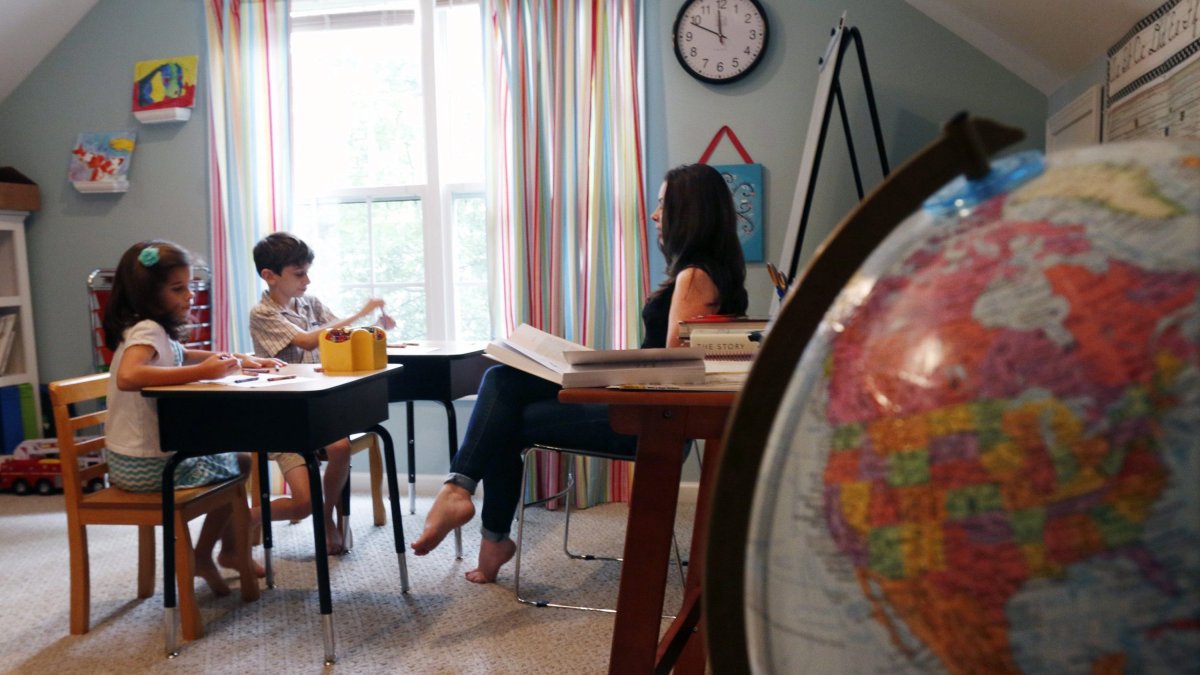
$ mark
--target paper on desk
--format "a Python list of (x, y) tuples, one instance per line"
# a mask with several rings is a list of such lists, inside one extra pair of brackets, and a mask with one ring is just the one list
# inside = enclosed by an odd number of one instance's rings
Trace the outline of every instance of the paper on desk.
[(258, 388), (295, 383), (315, 379), (310, 377), (297, 376), (271, 381), (280, 375), (261, 375), (252, 380), (239, 382), (239, 380), (247, 380), (252, 376), (248, 375), (236, 374), (217, 379), (211, 379), (199, 380), (198, 383), (218, 384), (242, 388)]
[(386, 346), (390, 349), (402, 349), (404, 355), (412, 355), (433, 353), (438, 351), (438, 347), (401, 344), (390, 344)]

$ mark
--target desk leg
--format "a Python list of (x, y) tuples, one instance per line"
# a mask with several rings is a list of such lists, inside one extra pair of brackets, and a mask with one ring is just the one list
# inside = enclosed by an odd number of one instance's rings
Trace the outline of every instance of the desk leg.
[(612, 427), (620, 433), (637, 433), (639, 437), (616, 615), (610, 655), (609, 674), (648, 673), (653, 669), (655, 661), (682, 464), (682, 450), (686, 437), (687, 411), (667, 406), (651, 406), (632, 408), (612, 406), (609, 413)]
[(254, 488), (259, 490), (260, 497), (259, 501), (260, 507), (262, 540), (264, 553), (264, 565), (266, 572), (266, 580), (267, 588), (272, 589), (276, 587), (273, 570), (272, 557), (273, 539), (271, 521), (271, 511), (270, 476), (269, 469), (270, 461), (267, 452), (256, 452), (254, 459), (258, 464), (259, 485)]
[(405, 543), (401, 521), (398, 481), (396, 471), (396, 461), (394, 451), (394, 442), (389, 432), (381, 425), (376, 425), (367, 430), (376, 434), (383, 440), (383, 449), (389, 492), (389, 500), (392, 516), (394, 544), (397, 555), (403, 593), (407, 593), (409, 589), (409, 581), (407, 568)]
[(307, 465), (309, 478), (318, 582), (319, 600), (325, 651), (325, 665), (333, 665), (336, 661), (334, 635), (332, 617), (332, 607), (324, 515), (323, 497), (319, 465), (315, 450), (306, 450), (302, 453)]
[(415, 514), (416, 490), (415, 449), (414, 410), (414, 401), (405, 401), (406, 407), (407, 456), (409, 509), (411, 514)]
[[(441, 401), (446, 411), (448, 430), (448, 438), (449, 458), (452, 464), (458, 449), (456, 414), (452, 401)], [(454, 528), (456, 559), (463, 560), (462, 537), (461, 528)]]
[(181, 458), (178, 453), (172, 453), (167, 459), (163, 472), (161, 503), (162, 507), (164, 600), (164, 621), (166, 648), (166, 654), (169, 659), (177, 656), (179, 652), (177, 630), (177, 618), (175, 573), (174, 490), (174, 471)]
[(705, 451), (701, 474), (684, 595), (683, 608), (677, 618), (668, 629), (660, 645), (656, 671), (665, 673), (671, 670), (682, 675), (689, 673), (704, 673), (706, 666), (706, 652), (705, 635), (700, 630), (701, 614), (701, 594), (704, 576), (704, 563), (707, 553), (708, 522), (712, 507), (712, 491), (722, 456), (721, 439), (708, 439), (705, 444)]

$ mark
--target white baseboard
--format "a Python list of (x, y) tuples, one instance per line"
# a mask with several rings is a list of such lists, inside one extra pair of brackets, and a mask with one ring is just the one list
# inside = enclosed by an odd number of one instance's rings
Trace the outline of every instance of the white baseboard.
[[(418, 497), (432, 497), (436, 495), (445, 479), (445, 474), (417, 474), (416, 479), (416, 490)], [(370, 483), (365, 472), (355, 472), (354, 480), (351, 481), (351, 490), (354, 495), (370, 495)], [(692, 504), (696, 502), (698, 491), (698, 482), (681, 482), (679, 496), (679, 502)], [(408, 493), (407, 477), (401, 474), (399, 487), (402, 496), (406, 497)]]

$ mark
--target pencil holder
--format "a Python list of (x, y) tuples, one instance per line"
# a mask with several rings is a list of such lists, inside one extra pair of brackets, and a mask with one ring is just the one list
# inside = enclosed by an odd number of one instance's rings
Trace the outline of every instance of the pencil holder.
[(351, 333), (351, 348), (354, 371), (367, 371), (376, 369), (375, 360), (375, 338), (371, 331), (365, 328), (356, 328)]
[(325, 372), (330, 373), (355, 371), (350, 330), (338, 329), (325, 329), (320, 333), (319, 348), (320, 361)]
[(376, 326), (371, 326), (364, 329), (373, 335), (373, 365), (370, 369), (382, 369), (386, 367), (387, 363), (387, 338), (385, 329)]

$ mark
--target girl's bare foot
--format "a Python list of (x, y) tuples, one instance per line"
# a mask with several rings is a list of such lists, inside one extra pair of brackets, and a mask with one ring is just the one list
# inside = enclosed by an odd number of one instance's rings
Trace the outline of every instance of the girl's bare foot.
[(445, 483), (441, 489), (427, 517), (422, 535), (410, 545), (416, 555), (425, 555), (437, 547), (449, 532), (467, 523), (474, 517), (475, 509), (469, 492), (465, 489), (452, 483)]
[(495, 582), (501, 566), (509, 561), (515, 555), (516, 545), (511, 539), (506, 538), (498, 543), (485, 538), (481, 542), (478, 567), (465, 573), (465, 577), (472, 582), (482, 584)]
[(214, 595), (219, 597), (228, 595), (230, 590), (216, 565), (210, 559), (203, 561), (197, 559), (195, 569), (195, 576), (201, 578), (208, 584)]

